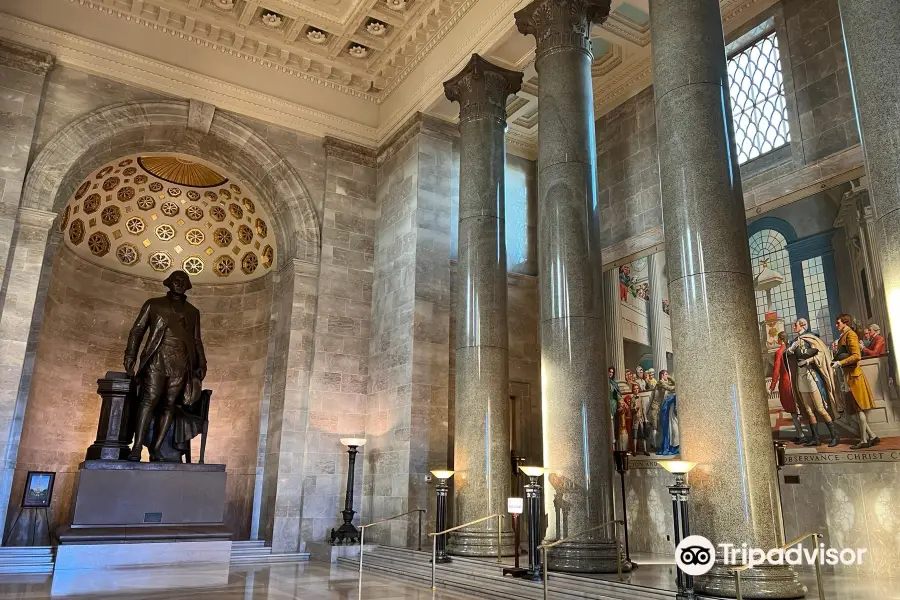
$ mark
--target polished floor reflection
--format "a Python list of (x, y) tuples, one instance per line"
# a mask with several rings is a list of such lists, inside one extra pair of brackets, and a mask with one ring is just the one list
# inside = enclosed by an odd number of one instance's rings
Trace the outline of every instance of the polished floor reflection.
[[(127, 570), (116, 571), (113, 578), (123, 587), (128, 587), (129, 578), (145, 579), (151, 574), (166, 580), (173, 589), (150, 592), (137, 592), (131, 591), (78, 597), (102, 598), (106, 600), (198, 600), (204, 598), (219, 600), (356, 600), (358, 591), (356, 570), (317, 562), (251, 566), (244, 565), (231, 567), (226, 585), (178, 590), (179, 583), (190, 586), (192, 577), (189, 571), (173, 569), (145, 569), (130, 574)], [(366, 600), (425, 599), (467, 600), (477, 597), (439, 591), (433, 594), (429, 587), (365, 572), (362, 598)], [(50, 598), (51, 581), (49, 576), (22, 576), (0, 575), (0, 600), (34, 600)]]
[[(99, 595), (77, 596), (113, 600), (197, 600), (203, 598), (214, 598), (218, 600), (356, 600), (357, 592), (357, 570), (316, 562), (251, 566), (233, 566), (229, 572), (226, 584), (199, 588), (178, 589), (195, 585), (198, 574), (188, 570), (161, 568), (130, 572), (126, 570), (117, 571), (110, 579), (111, 590), (126, 588), (135, 581), (145, 581), (149, 576), (165, 581), (172, 589), (149, 592), (122, 591)], [(362, 596), (363, 600), (466, 600), (485, 597), (475, 592), (470, 595), (439, 590), (433, 593), (428, 586), (397, 578), (365, 572)], [(825, 574), (825, 597), (829, 600), (900, 600), (900, 586), (896, 580), (863, 576)], [(636, 586), (674, 591), (674, 567), (668, 558), (649, 555), (635, 555), (635, 560), (642, 566), (626, 576), (626, 582)], [(51, 581), (49, 576), (22, 576), (0, 575), (0, 600), (34, 600), (50, 598)], [(809, 588), (808, 598), (817, 598), (814, 572), (801, 572), (801, 578)], [(616, 580), (615, 574), (584, 577)]]

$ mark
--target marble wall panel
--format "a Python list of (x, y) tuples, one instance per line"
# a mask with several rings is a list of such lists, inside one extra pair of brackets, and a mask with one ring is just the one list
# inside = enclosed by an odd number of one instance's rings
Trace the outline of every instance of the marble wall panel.
[[(862, 565), (826, 567), (826, 571), (858, 575), (875, 575), (894, 578), (900, 577), (896, 557), (900, 551), (900, 520), (896, 508), (895, 493), (900, 486), (900, 469), (895, 461), (869, 463), (809, 464), (787, 466), (779, 473), (785, 540), (791, 540), (813, 531), (823, 534), (826, 547), (867, 549)], [(631, 551), (671, 556), (674, 551), (671, 501), (667, 488), (672, 482), (672, 476), (653, 461), (637, 460), (639, 467), (632, 467), (626, 475), (626, 497)], [(621, 517), (621, 498), (616, 481), (617, 516)]]
[[(161, 283), (103, 269), (85, 261), (60, 244), (52, 264), (45, 303), (18, 456), (12, 498), (19, 497), (27, 470), (57, 471), (57, 485), (51, 509), (53, 525), (64, 523), (70, 516), (71, 493), (78, 467), (88, 446), (94, 441), (100, 404), (96, 380), (110, 370), (121, 371), (125, 345), (130, 328), (144, 300), (165, 293)], [(204, 342), (210, 368), (204, 386), (213, 390), (206, 461), (210, 463), (225, 463), (228, 475), (226, 522), (238, 539), (247, 539), (250, 531), (253, 485), (256, 469), (260, 402), (265, 376), (272, 277), (264, 277), (241, 285), (195, 286), (189, 294), (191, 302), (201, 311)], [(199, 438), (195, 442), (195, 456), (199, 451)]]

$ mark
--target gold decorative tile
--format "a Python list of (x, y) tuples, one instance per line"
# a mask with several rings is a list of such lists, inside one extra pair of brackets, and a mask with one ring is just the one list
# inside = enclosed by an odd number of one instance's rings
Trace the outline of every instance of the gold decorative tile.
[(122, 234), (121, 230), (117, 229), (118, 230), (113, 231), (113, 238), (117, 240), (121, 238), (123, 234)]
[(240, 253), (240, 249), (236, 244), (232, 249), (233, 254), (237, 255)]
[(96, 219), (97, 218), (91, 218), (89, 221), (89, 226), (91, 227), (95, 227), (97, 222)]
[(208, 256), (212, 256), (214, 253), (215, 252), (213, 248), (211, 247), (207, 247), (206, 251), (205, 249), (205, 254)]
[(177, 223), (179, 226), (183, 226), (185, 223), (185, 221), (183, 219), (179, 219), (177, 222)]
[(259, 241), (255, 241), (254, 246), (256, 250), (259, 250), (261, 245)]
[(150, 247), (150, 246), (152, 243), (150, 239), (145, 238), (142, 242), (143, 246), (146, 247)]
[(156, 220), (159, 218), (158, 215), (159, 214), (154, 213), (151, 215), (151, 219), (155, 221)]
[(175, 252), (180, 254), (181, 253), (183, 252), (183, 247), (182, 247), (179, 245), (175, 245), (174, 248)]

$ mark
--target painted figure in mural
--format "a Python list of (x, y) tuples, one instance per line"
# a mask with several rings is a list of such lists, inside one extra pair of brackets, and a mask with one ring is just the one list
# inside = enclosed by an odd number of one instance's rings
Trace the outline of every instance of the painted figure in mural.
[(865, 330), (865, 339), (867, 343), (861, 347), (861, 353), (864, 358), (881, 356), (887, 353), (885, 338), (881, 334), (881, 329), (878, 324), (872, 323)]
[(660, 379), (657, 385), (663, 384), (666, 394), (660, 409), (659, 424), (659, 449), (657, 453), (663, 455), (675, 455), (680, 453), (680, 438), (677, 411), (677, 396), (674, 392), (675, 388), (675, 383), (666, 370), (660, 370)]
[[(201, 337), (199, 311), (187, 301), (186, 293), (192, 286), (188, 274), (179, 270), (169, 275), (163, 284), (170, 290), (166, 296), (151, 299), (145, 302), (130, 332), (124, 358), (124, 366), (129, 375), (138, 378), (140, 389), (134, 444), (127, 460), (139, 461), (147, 432), (158, 408), (160, 408), (155, 434), (149, 445), (151, 462), (162, 460), (160, 449), (171, 424), (178, 404), (191, 405), (199, 398), (207, 369), (207, 363)], [(147, 339), (138, 363), (138, 351), (146, 333)]]
[(657, 380), (655, 377), (655, 370), (652, 368), (645, 370), (645, 380), (647, 383), (647, 390), (654, 389), (657, 385)]
[(880, 438), (873, 433), (868, 423), (866, 411), (875, 408), (874, 396), (869, 383), (859, 363), (861, 357), (859, 337), (851, 326), (852, 318), (846, 314), (842, 314), (837, 317), (835, 324), (840, 334), (837, 344), (837, 349), (832, 366), (836, 369), (840, 368), (843, 372), (844, 378), (857, 410), (860, 428), (860, 441), (850, 449), (859, 449), (871, 447), (880, 443)]
[(608, 370), (609, 384), (609, 389), (610, 395), (609, 399), (610, 405), (610, 414), (615, 417), (619, 402), (622, 397), (615, 375), (616, 375), (614, 367), (610, 366)]
[(632, 284), (633, 280), (631, 274), (631, 269), (630, 265), (622, 265), (619, 270), (619, 280), (620, 301), (624, 302), (627, 301), (628, 292)]
[(636, 395), (634, 386), (631, 393), (619, 398), (616, 412), (614, 413), (615, 417), (616, 435), (616, 450), (627, 451), (629, 446), (630, 436), (633, 424), (633, 412), (632, 408), (634, 399)]
[(675, 388), (675, 382), (669, 375), (668, 371), (664, 370), (660, 372), (660, 379), (655, 384), (648, 409), (647, 419), (652, 433), (652, 442), (655, 448), (660, 449), (662, 446), (662, 441), (661, 408), (668, 396), (674, 394)]
[(791, 377), (787, 359), (785, 355), (788, 341), (786, 332), (782, 331), (776, 336), (779, 346), (775, 354), (774, 368), (769, 390), (778, 389), (780, 401), (784, 411), (790, 413), (797, 435), (793, 443), (799, 445), (808, 441), (803, 431), (798, 408), (793, 395)]
[(829, 447), (835, 447), (839, 442), (833, 420), (843, 415), (843, 401), (835, 391), (834, 377), (831, 364), (831, 353), (829, 347), (817, 336), (810, 331), (808, 321), (801, 317), (794, 323), (794, 332), (798, 335), (787, 351), (794, 400), (801, 405), (808, 418), (810, 433), (801, 443), (805, 446), (812, 447), (821, 445), (817, 421), (821, 419), (826, 424), (830, 437)]
[(632, 451), (634, 455), (638, 455), (638, 443), (640, 442), (642, 447), (642, 451), (645, 456), (649, 456), (647, 445), (647, 439), (650, 434), (649, 427), (642, 400), (639, 387), (635, 384), (632, 389), (629, 399), (632, 415), (632, 434), (631, 438), (633, 446)]
[(636, 381), (641, 391), (647, 391), (647, 385), (644, 379), (644, 370), (639, 364), (636, 369)]

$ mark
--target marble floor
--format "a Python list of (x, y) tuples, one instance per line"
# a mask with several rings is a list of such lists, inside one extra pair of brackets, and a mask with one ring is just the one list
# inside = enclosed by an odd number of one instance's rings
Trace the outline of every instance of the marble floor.
[[(126, 592), (84, 596), (101, 600), (201, 600), (205, 598), (220, 600), (355, 600), (357, 596), (357, 572), (353, 569), (317, 562), (234, 567), (229, 570), (226, 583), (199, 588), (179, 589), (179, 585), (196, 585), (197, 572), (167, 568), (145, 569), (136, 574), (118, 570), (115, 577), (124, 588), (129, 578), (165, 580), (170, 589), (151, 592)], [(825, 597), (829, 600), (900, 600), (900, 583), (896, 580), (825, 574)], [(481, 597), (437, 590), (434, 594), (427, 586), (366, 572), (362, 597), (366, 600), (467, 600)], [(636, 585), (660, 589), (674, 589), (673, 566), (670, 559), (648, 555), (637, 555), (632, 557), (642, 566), (627, 576), (627, 582)], [(24, 576), (0, 575), (0, 600), (42, 600), (50, 598), (50, 576)], [(810, 589), (808, 599), (818, 598), (813, 572), (803, 572), (801, 577)], [(584, 576), (614, 580), (617, 576)]]
[[(127, 578), (146, 579), (148, 575), (167, 580), (171, 589), (148, 592), (133, 591), (76, 597), (109, 600), (201, 600), (205, 599), (226, 600), (356, 600), (358, 591), (356, 570), (318, 562), (293, 563), (253, 566), (241, 565), (231, 567), (225, 584), (199, 588), (194, 587), (196, 578), (191, 572), (165, 568), (151, 569), (133, 573), (121, 570), (114, 575), (125, 586)], [(469, 600), (477, 597), (439, 591), (433, 594), (429, 587), (365, 572), (362, 599), (367, 600), (397, 600), (401, 599), (422, 600)], [(0, 575), (0, 600), (42, 600), (50, 598), (51, 578), (45, 577)], [(177, 589), (180, 582), (193, 587), (184, 590)]]

